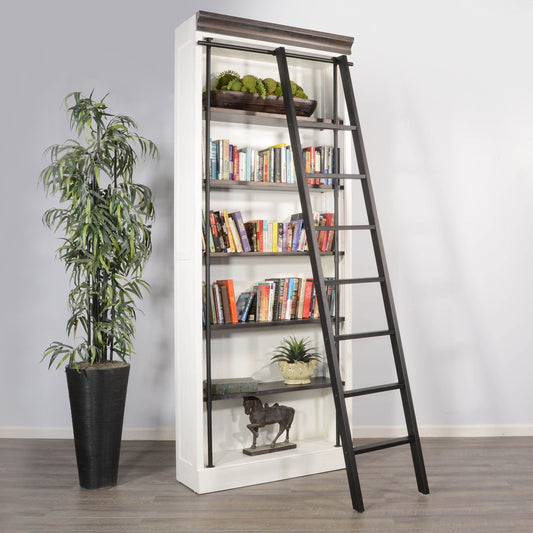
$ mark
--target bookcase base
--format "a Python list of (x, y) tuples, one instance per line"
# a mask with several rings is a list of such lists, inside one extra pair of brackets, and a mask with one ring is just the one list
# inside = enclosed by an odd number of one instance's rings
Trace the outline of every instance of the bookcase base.
[(241, 450), (226, 452), (215, 458), (215, 466), (211, 468), (194, 469), (191, 464), (178, 458), (177, 469), (177, 480), (195, 492), (201, 494), (277, 481), (285, 479), (343, 469), (345, 465), (341, 447), (336, 447), (329, 441), (298, 441), (296, 448), (279, 453), (260, 455), (251, 457), (243, 454)]

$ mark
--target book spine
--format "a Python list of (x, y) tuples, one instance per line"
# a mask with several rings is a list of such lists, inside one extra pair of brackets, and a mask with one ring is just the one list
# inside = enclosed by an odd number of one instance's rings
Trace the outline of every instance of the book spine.
[(242, 315), (246, 306), (249, 294), (248, 292), (242, 292), (237, 299), (236, 308), (237, 306), (237, 311), (238, 321), (242, 321)]
[(247, 319), (249, 320), (247, 321), (257, 321), (258, 319), (257, 315), (258, 303), (259, 296), (258, 287), (257, 285), (254, 285), (252, 292), (255, 295), (252, 299)]
[(213, 283), (212, 285), (213, 299), (215, 306), (216, 323), (220, 324), (224, 324), (224, 317), (222, 299), (220, 288), (217, 283)]
[(223, 141), (224, 140), (220, 139), (216, 141), (217, 164), (217, 179), (221, 180), (223, 179), (224, 169), (224, 158)]
[(228, 169), (228, 179), (230, 180), (234, 180), (234, 174), (233, 170), (234, 158), (233, 159), (234, 154), (233, 149), (236, 148), (233, 144), (229, 144), (228, 147), (228, 162), (229, 160)]
[(278, 229), (279, 225), (277, 222), (273, 222), (272, 225), (272, 233), (271, 231), (272, 239), (272, 252), (278, 253), (276, 252), (280, 251), (278, 249)]
[(245, 322), (247, 321), (250, 315), (250, 311), (252, 306), (252, 303), (256, 295), (255, 291), (251, 291), (246, 302), (244, 309), (240, 317), (240, 321)]
[(236, 307), (236, 301), (235, 297), (234, 284), (232, 279), (228, 279), (226, 282), (228, 289), (228, 295), (230, 307), (230, 314), (232, 323), (237, 323), (238, 319)]
[(222, 251), (218, 230), (216, 222), (216, 218), (214, 213), (212, 210), (210, 213), (210, 217), (211, 233), (212, 235), (215, 248), (215, 251), (218, 252)]
[(302, 312), (302, 319), (310, 319), (311, 304), (313, 292), (313, 279), (306, 279), (305, 287), (304, 300)]
[(229, 246), (228, 252), (236, 253), (237, 249), (233, 238), (233, 234), (232, 234), (228, 215), (227, 210), (223, 210), (221, 214), (224, 224), (224, 228), (228, 238), (228, 242)]
[(227, 280), (217, 280), (217, 284), (220, 288), (222, 296), (222, 300), (224, 313), (224, 319), (225, 323), (237, 323), (238, 321), (233, 280), (229, 279)]
[(297, 251), (302, 252), (306, 250), (306, 242), (307, 244), (306, 232), (305, 228), (302, 228), (300, 234)]
[(292, 308), (292, 304), (294, 284), (294, 278), (288, 278), (288, 283), (287, 288), (286, 299), (285, 314), (283, 318), (283, 319), (288, 320), (290, 320), (291, 316)]
[(264, 251), (263, 244), (263, 222), (262, 220), (258, 220), (257, 222), (256, 220), (256, 230), (257, 250), (258, 252), (262, 252)]
[(287, 223), (287, 227), (286, 246), (286, 251), (291, 252), (293, 252), (292, 247), (293, 225), (291, 223)]
[(287, 183), (287, 170), (286, 153), (287, 149), (285, 145), (280, 147), (281, 153), (280, 157), (281, 165), (281, 182), (283, 183)]
[(301, 278), (300, 281), (299, 285), (298, 298), (298, 304), (296, 314), (296, 318), (298, 319), (302, 319), (303, 315), (303, 309), (305, 298), (306, 282), (306, 278)]
[[(329, 247), (329, 237), (335, 232), (331, 230), (325, 230), (323, 231), (324, 235), (323, 237), (321, 251), (328, 251)], [(332, 226), (333, 224), (333, 213), (326, 213), (325, 216), (325, 225), (328, 226)]]
[(232, 323), (230, 307), (228, 289), (226, 285), (221, 284), (217, 281), (219, 288), (221, 296), (222, 303), (223, 317), (224, 323), (227, 324)]
[(236, 249), (236, 252), (241, 253), (243, 252), (243, 249), (239, 231), (238, 230), (235, 221), (232, 217), (229, 217), (229, 224), (233, 238)]
[(235, 221), (236, 226), (239, 233), (243, 251), (246, 252), (250, 252), (251, 250), (250, 244), (248, 238), (242, 216), (241, 212), (237, 211), (230, 214), (231, 218)]
[(274, 150), (274, 182), (279, 183), (281, 183), (281, 170), (282, 166), (281, 159), (281, 147), (276, 147), (272, 150)]
[(268, 294), (269, 292), (268, 304), (268, 308), (267, 317), (268, 321), (272, 321), (273, 319), (273, 315), (275, 300), (275, 284), (272, 280), (269, 283), (269, 287)]
[(222, 217), (219, 211), (214, 211), (215, 221), (221, 247), (221, 251), (229, 252), (230, 250), (229, 240), (225, 229), (225, 225)]
[(216, 141), (211, 141), (210, 146), (211, 146), (210, 159), (210, 166), (211, 170), (210, 175), (210, 179), (214, 180), (219, 178), (218, 177), (218, 167), (217, 162), (218, 164), (218, 158), (217, 145)]
[(295, 252), (298, 251), (298, 246), (300, 234), (302, 228), (303, 220), (298, 220), (293, 223), (293, 228), (292, 247), (291, 251)]
[(299, 292), (299, 287), (300, 281), (299, 277), (294, 279), (293, 292), (291, 310), (290, 318), (295, 319), (297, 315), (298, 298)]
[(267, 230), (266, 238), (266, 250), (264, 251), (271, 252), (273, 251), (273, 241), (272, 237), (273, 227), (273, 223), (272, 223), (265, 221), (263, 222), (266, 223), (266, 232)]
[(257, 321), (264, 322), (268, 321), (269, 307), (270, 296), (269, 291), (270, 287), (268, 283), (259, 283), (258, 286), (258, 295), (259, 295), (257, 311)]
[(229, 140), (227, 139), (223, 139), (223, 144), (222, 142), (223, 150), (223, 179), (225, 180), (229, 180), (230, 160), (230, 147)]

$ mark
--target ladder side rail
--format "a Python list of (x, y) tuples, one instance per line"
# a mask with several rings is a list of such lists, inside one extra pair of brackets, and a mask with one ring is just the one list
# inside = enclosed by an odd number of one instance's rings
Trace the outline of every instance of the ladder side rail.
[(429, 489), (419, 437), (413, 402), (409, 384), (404, 355), (399, 333), (398, 322), (391, 290), (390, 279), (383, 251), (384, 250), (371, 181), (354, 94), (353, 87), (346, 56), (338, 57), (346, 104), (351, 125), (356, 126), (352, 133), (353, 142), (360, 173), (365, 175), (366, 179), (361, 182), (369, 224), (376, 227), (371, 233), (374, 251), (379, 276), (386, 279), (380, 284), (389, 328), (392, 332), (391, 341), (398, 381), (404, 385), (401, 391), (404, 414), (409, 435), (413, 437), (411, 444), (411, 450), (419, 491), (425, 494), (429, 493)]
[(330, 375), (333, 395), (338, 418), (341, 423), (341, 438), (353, 507), (361, 513), (364, 509), (353, 449), (353, 445), (342, 388), (342, 383), (335, 348), (335, 340), (328, 308), (323, 274), (314, 221), (312, 215), (311, 204), (302, 154), (302, 150), (291, 87), (287, 61), (284, 48), (280, 47), (275, 50), (283, 93), (289, 134), (294, 156), (294, 162), (299, 193), (307, 239), (319, 310), (322, 330)]

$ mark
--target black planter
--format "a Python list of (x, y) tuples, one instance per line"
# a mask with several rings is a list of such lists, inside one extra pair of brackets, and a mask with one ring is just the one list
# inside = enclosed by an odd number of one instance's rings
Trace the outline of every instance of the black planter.
[(116, 485), (117, 481), (124, 411), (130, 365), (82, 369), (78, 371), (74, 368), (66, 368), (66, 374), (69, 393), (80, 487), (92, 489)]

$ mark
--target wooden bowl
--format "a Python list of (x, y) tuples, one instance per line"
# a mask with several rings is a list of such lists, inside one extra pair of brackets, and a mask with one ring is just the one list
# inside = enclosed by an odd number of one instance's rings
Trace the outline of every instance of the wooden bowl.
[[(281, 114), (285, 114), (285, 110), (283, 96), (267, 95), (264, 100), (259, 94), (247, 93), (238, 91), (218, 90), (211, 90), (211, 106), (214, 107), (272, 113)], [(309, 117), (314, 111), (317, 105), (317, 101), (308, 99), (294, 98), (294, 103), (297, 116), (302, 116)], [(204, 94), (204, 105), (205, 103), (205, 92)]]

